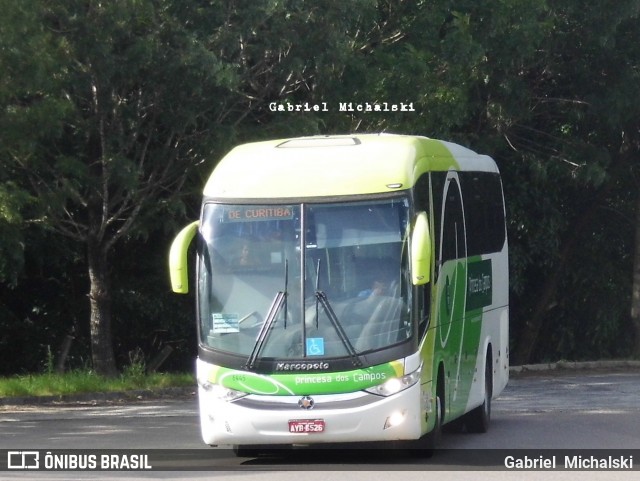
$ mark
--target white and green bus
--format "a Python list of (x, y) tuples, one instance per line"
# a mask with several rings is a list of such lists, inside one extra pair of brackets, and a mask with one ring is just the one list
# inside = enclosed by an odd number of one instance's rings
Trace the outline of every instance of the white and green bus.
[(233, 445), (239, 453), (261, 446), (348, 442), (415, 440), (415, 445), (432, 449), (443, 424), (456, 420), (475, 433), (488, 429), (492, 399), (505, 388), (509, 372), (508, 253), (502, 185), (497, 165), (491, 158), (455, 144), (423, 137), (369, 134), (299, 138), (251, 143), (236, 147), (219, 162), (205, 186), (200, 220), (185, 227), (173, 241), (169, 258), (173, 291), (189, 292), (187, 251), (196, 237), (196, 300), (199, 338), (197, 368), (201, 429), (204, 442), (211, 445)]

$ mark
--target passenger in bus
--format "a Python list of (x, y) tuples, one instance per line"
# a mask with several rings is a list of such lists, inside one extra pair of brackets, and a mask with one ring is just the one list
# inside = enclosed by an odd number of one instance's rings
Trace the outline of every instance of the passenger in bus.
[(259, 264), (258, 258), (255, 254), (250, 241), (244, 240), (240, 245), (240, 249), (237, 255), (233, 258), (232, 263), (234, 265), (247, 267), (252, 266)]
[(371, 288), (363, 290), (364, 291), (359, 292), (358, 297), (361, 298), (366, 298), (370, 297), (387, 295), (388, 283), (382, 280), (374, 280)]

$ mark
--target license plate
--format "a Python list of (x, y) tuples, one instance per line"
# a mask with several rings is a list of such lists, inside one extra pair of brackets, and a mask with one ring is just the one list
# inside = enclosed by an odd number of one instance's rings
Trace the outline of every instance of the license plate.
[(289, 420), (289, 433), (322, 433), (325, 429), (325, 421), (321, 419), (315, 419), (311, 420)]

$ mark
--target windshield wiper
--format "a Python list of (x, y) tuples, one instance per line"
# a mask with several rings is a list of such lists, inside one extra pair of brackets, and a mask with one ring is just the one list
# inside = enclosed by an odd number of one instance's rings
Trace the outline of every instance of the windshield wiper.
[(316, 272), (315, 289), (316, 293), (315, 314), (316, 325), (316, 329), (318, 329), (319, 323), (319, 298), (317, 295), (318, 292), (320, 292), (319, 285), (319, 277), (320, 271), (321, 261), (319, 258), (317, 262)]
[(316, 328), (318, 327), (319, 317), (319, 313), (318, 304), (321, 304), (340, 339), (352, 360), (353, 365), (360, 368), (362, 364), (357, 352), (348, 337), (343, 327), (331, 305), (325, 292), (319, 289), (319, 284), (320, 270), (321, 262), (318, 258), (316, 274), (316, 290), (315, 294), (316, 302)]
[(266, 339), (280, 309), (283, 304), (286, 297), (286, 293), (279, 291), (276, 295), (270, 307), (266, 318), (259, 332), (251, 354), (245, 365), (245, 369), (253, 369), (266, 340)]
[(285, 278), (284, 293), (285, 297), (284, 298), (284, 327), (286, 330), (287, 324), (287, 314), (288, 308), (287, 304), (288, 292), (288, 259), (285, 259)]
[(288, 260), (285, 260), (285, 282), (284, 291), (279, 291), (274, 298), (259, 332), (250, 355), (244, 367), (249, 370), (255, 368), (257, 361), (266, 341), (272, 326), (276, 319), (279, 312), (283, 305), (285, 309), (284, 316), (284, 328), (286, 328), (287, 319), (288, 273)]
[(323, 307), (329, 319), (352, 360), (353, 365), (357, 367), (362, 367), (362, 362), (359, 357), (358, 354), (343, 328), (338, 318), (330, 304), (325, 292), (318, 290), (315, 294), (317, 300)]

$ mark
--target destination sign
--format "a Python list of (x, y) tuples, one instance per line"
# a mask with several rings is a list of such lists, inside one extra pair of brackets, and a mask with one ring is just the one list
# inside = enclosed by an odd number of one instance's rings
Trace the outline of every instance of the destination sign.
[(225, 212), (224, 221), (227, 222), (265, 221), (278, 220), (290, 220), (294, 218), (294, 208), (291, 206), (235, 206), (233, 207), (226, 207)]

